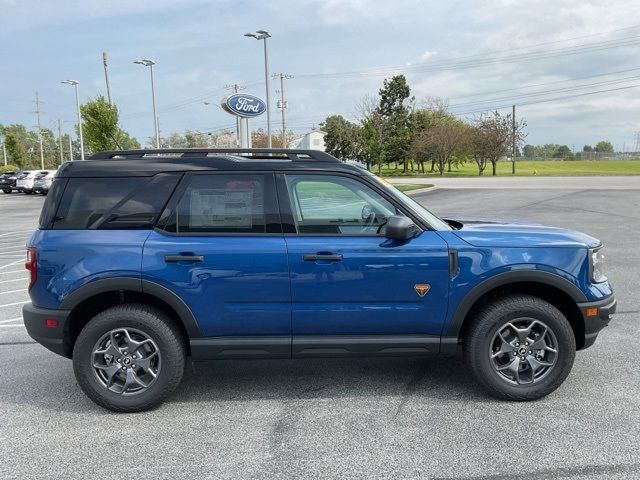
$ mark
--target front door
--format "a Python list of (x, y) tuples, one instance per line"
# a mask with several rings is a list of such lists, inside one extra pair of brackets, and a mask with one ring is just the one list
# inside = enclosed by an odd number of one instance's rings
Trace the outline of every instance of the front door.
[(290, 293), (288, 262), (285, 243), (282, 235), (275, 193), (274, 177), (272, 173), (209, 173), (185, 175), (159, 223), (159, 228), (152, 232), (144, 246), (143, 265), (143, 280), (160, 284), (177, 294), (188, 306), (196, 318), (203, 339), (192, 341), (192, 346), (209, 347), (212, 357), (255, 356), (289, 356), (291, 336)]
[(437, 353), (441, 329), (446, 313), (449, 278), (447, 243), (434, 231), (425, 231), (408, 241), (391, 241), (384, 236), (384, 224), (390, 215), (401, 213), (391, 201), (356, 177), (321, 174), (289, 174), (279, 179), (282, 205), (285, 194), (296, 233), (285, 233), (291, 276), (293, 355), (405, 353)]

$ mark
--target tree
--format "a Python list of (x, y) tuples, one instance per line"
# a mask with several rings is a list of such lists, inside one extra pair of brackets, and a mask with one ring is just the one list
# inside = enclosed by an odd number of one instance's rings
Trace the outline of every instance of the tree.
[(526, 158), (534, 158), (535, 156), (535, 147), (532, 145), (528, 144), (523, 147), (523, 156)]
[(553, 158), (566, 158), (573, 157), (573, 155), (570, 149), (567, 145), (560, 145), (556, 150), (553, 155)]
[(584, 145), (583, 150), (583, 152), (591, 152), (593, 151), (593, 147), (590, 145)]
[(140, 148), (139, 142), (122, 129), (118, 125), (119, 116), (117, 107), (108, 103), (103, 96), (99, 95), (96, 98), (85, 103), (80, 107), (81, 113), (84, 139), (87, 147), (90, 153), (107, 150), (128, 149)]
[(598, 142), (594, 148), (595, 153), (596, 152), (603, 153), (612, 153), (614, 152), (614, 148), (611, 142), (603, 140)]
[(481, 176), (488, 162), (492, 163), (492, 175), (496, 175), (497, 162), (510, 151), (513, 144), (512, 140), (515, 135), (515, 144), (518, 145), (525, 137), (524, 129), (527, 123), (522, 119), (515, 124), (515, 132), (513, 131), (512, 118), (511, 114), (501, 115), (497, 110), (493, 113), (477, 117), (474, 121), (474, 128), (472, 129), (470, 142), (472, 154), (479, 168), (479, 174)]
[[(268, 143), (267, 132), (263, 129), (260, 128), (251, 132), (252, 144), (252, 148), (267, 148)], [(283, 145), (282, 136), (281, 134), (276, 135), (272, 135), (272, 148), (287, 148), (289, 144), (295, 140), (296, 136), (293, 132), (288, 132), (285, 141), (285, 145)], [(235, 142), (235, 133), (233, 138), (234, 138), (233, 142)]]
[(411, 154), (418, 163), (419, 168), (424, 174), (425, 170), (424, 162), (431, 161), (431, 172), (435, 171), (436, 160), (428, 144), (425, 143), (424, 136), (427, 131), (435, 126), (446, 118), (453, 118), (453, 116), (446, 111), (446, 105), (437, 99), (431, 99), (427, 102), (424, 102), (422, 107), (413, 110), (409, 116), (409, 120), (411, 135)]
[(326, 135), (324, 137), (326, 152), (340, 159), (356, 159), (360, 145), (361, 127), (350, 122), (340, 115), (333, 115), (328, 117), (321, 126)]
[(458, 120), (449, 118), (444, 118), (435, 125), (423, 131), (414, 145), (418, 150), (419, 154), (432, 157), (440, 175), (443, 175), (446, 166), (451, 172), (451, 164), (453, 156), (457, 153), (462, 153), (467, 137), (467, 125)]
[(379, 102), (377, 110), (381, 121), (382, 145), (382, 157), (386, 163), (393, 161), (402, 162), (406, 173), (408, 164), (407, 160), (412, 138), (409, 119), (410, 105), (414, 99), (410, 94), (410, 89), (404, 75), (398, 75), (389, 79), (385, 79), (382, 87), (379, 91)]

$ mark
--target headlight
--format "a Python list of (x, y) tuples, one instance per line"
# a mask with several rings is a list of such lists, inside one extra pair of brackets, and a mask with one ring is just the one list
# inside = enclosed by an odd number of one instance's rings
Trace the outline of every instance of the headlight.
[(600, 283), (605, 281), (608, 279), (604, 273), (604, 260), (605, 258), (602, 252), (602, 246), (597, 248), (589, 250), (589, 264), (590, 278), (591, 282), (596, 283)]

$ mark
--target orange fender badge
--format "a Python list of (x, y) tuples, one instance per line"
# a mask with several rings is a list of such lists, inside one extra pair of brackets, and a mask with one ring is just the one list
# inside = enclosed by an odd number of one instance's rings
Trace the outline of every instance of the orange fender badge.
[(420, 297), (424, 297), (426, 294), (430, 289), (430, 285), (428, 284), (416, 284), (415, 283), (414, 288), (416, 292)]

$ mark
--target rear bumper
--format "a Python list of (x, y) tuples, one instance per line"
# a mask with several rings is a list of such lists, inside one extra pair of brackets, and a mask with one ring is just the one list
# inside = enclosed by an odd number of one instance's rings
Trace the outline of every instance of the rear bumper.
[(582, 314), (584, 321), (584, 344), (581, 348), (583, 349), (593, 345), (600, 331), (607, 326), (616, 310), (617, 302), (613, 294), (607, 297), (598, 301), (581, 303), (577, 304)]
[[(65, 325), (70, 311), (66, 310), (44, 309), (33, 306), (30, 302), (23, 306), (23, 315), (24, 323), (28, 333), (34, 340), (53, 352), (66, 357), (70, 357), (69, 346), (65, 344)], [(57, 326), (47, 326), (46, 319), (52, 319), (57, 320)]]

